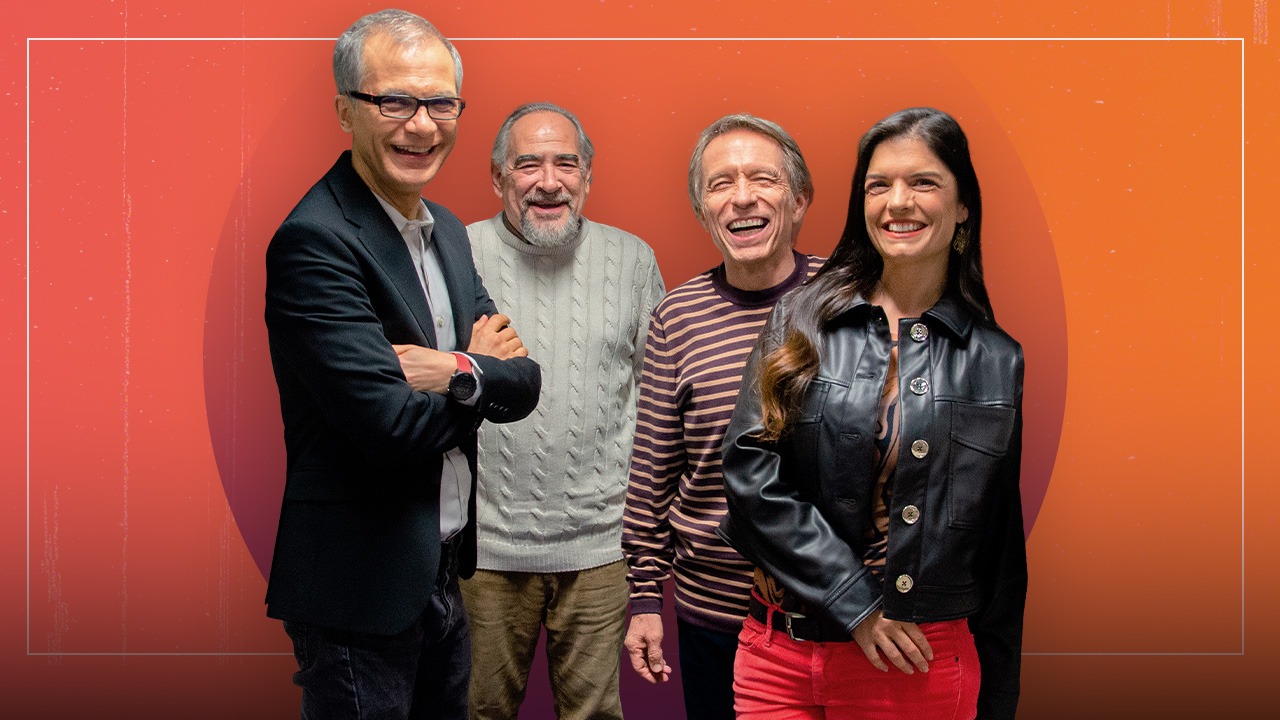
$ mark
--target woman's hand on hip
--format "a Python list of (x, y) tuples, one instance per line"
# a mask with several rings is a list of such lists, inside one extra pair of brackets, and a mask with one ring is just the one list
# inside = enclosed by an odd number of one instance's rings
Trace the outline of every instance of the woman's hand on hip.
[(922, 672), (928, 672), (928, 661), (933, 659), (933, 653), (923, 633), (915, 623), (897, 621), (884, 618), (882, 611), (879, 607), (854, 628), (853, 637), (873, 666), (882, 671), (888, 672), (888, 667), (880, 656), (880, 651), (895, 666), (907, 674), (913, 674), (912, 664)]

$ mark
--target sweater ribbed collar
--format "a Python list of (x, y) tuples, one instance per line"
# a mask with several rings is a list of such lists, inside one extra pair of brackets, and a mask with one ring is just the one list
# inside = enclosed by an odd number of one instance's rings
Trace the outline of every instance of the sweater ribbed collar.
[(498, 237), (507, 245), (525, 254), (540, 256), (556, 256), (572, 254), (581, 244), (588, 233), (589, 221), (585, 217), (581, 218), (577, 235), (569, 242), (564, 245), (555, 247), (548, 247), (533, 245), (512, 232), (504, 221), (504, 214), (500, 211), (491, 221), (495, 227)]
[(731, 285), (727, 280), (725, 265), (721, 264), (710, 271), (710, 279), (714, 287), (733, 304), (744, 307), (761, 307), (774, 305), (786, 293), (803, 283), (808, 276), (808, 272), (810, 257), (792, 249), (795, 265), (792, 273), (780, 283), (772, 287), (760, 290), (744, 290)]

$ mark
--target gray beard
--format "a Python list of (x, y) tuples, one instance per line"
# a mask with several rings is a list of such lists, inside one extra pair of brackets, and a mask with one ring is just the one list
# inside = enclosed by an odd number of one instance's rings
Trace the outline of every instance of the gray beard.
[(521, 217), (521, 231), (526, 241), (535, 246), (547, 248), (563, 247), (575, 239), (581, 226), (581, 218), (577, 216), (572, 216), (560, 228), (548, 227), (536, 225), (526, 215)]

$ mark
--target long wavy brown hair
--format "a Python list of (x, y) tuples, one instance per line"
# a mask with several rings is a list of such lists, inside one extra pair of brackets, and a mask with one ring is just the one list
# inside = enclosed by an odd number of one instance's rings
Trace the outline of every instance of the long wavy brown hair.
[(964, 254), (950, 249), (945, 294), (952, 294), (971, 307), (980, 319), (994, 323), (994, 317), (985, 285), (981, 259), (981, 195), (966, 136), (956, 121), (947, 113), (931, 108), (910, 108), (892, 114), (877, 123), (860, 139), (845, 228), (833, 253), (819, 271), (789, 299), (790, 307), (783, 330), (783, 344), (763, 358), (759, 375), (764, 430), (760, 439), (775, 441), (784, 434), (801, 399), (818, 372), (821, 359), (821, 329), (858, 296), (868, 299), (883, 272), (883, 261), (868, 236), (864, 211), (865, 182), (871, 157), (881, 142), (907, 136), (922, 140), (957, 179), (958, 200), (968, 211), (968, 218), (960, 225), (968, 230), (969, 237)]

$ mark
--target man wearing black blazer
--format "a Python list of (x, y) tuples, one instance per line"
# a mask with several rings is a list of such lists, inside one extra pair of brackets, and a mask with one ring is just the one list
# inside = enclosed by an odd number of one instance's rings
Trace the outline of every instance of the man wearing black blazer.
[(267, 251), (266, 321), (284, 423), (288, 462), (286, 486), (267, 594), (268, 616), (284, 620), (300, 668), (293, 681), (303, 688), (303, 718), (466, 718), (471, 639), (456, 582), (475, 568), (475, 430), (483, 420), (506, 423), (526, 416), (537, 402), (541, 376), (505, 317), (499, 314), (476, 273), (464, 227), (447, 209), (421, 199), (422, 189), (440, 169), (456, 138), (462, 70), (456, 50), (431, 24), (411, 13), (389, 10), (361, 18), (339, 38), (334, 55), (337, 112), (342, 129), (352, 134), (352, 147), (304, 197), (276, 233)]

